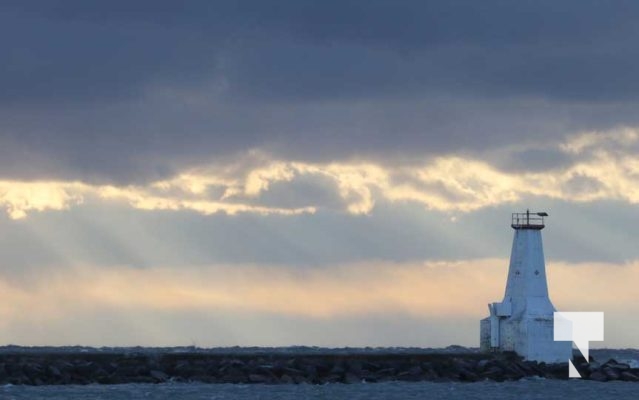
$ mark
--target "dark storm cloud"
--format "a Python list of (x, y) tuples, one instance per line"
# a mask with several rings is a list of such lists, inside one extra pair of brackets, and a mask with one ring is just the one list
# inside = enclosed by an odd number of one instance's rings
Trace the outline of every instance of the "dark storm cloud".
[(512, 172), (541, 172), (561, 168), (569, 167), (575, 161), (563, 151), (558, 148), (535, 148), (510, 152), (500, 157), (491, 158), (490, 161), (494, 161), (496, 167)]
[(485, 149), (526, 138), (543, 140), (575, 130), (639, 123), (635, 110), (639, 83), (634, 77), (639, 63), (639, 50), (636, 46), (638, 5), (632, 2), (567, 2), (381, 1), (179, 2), (165, 1), (107, 2), (61, 1), (27, 2), (4, 2), (0, 7), (0, 45), (4, 51), (0, 69), (0, 171), (3, 176), (26, 178), (61, 177), (97, 181), (140, 181), (166, 176), (182, 166), (259, 147), (288, 158), (338, 159), (355, 155), (369, 157)]
[(137, 86), (154, 79), (190, 80), (215, 72), (216, 59), (221, 55), (231, 60), (231, 88), (246, 96), (263, 95), (271, 99), (286, 96), (306, 98), (349, 96), (428, 90), (493, 92), (497, 94), (525, 94), (585, 100), (596, 98), (636, 98), (638, 86), (633, 78), (639, 58), (635, 40), (639, 28), (635, 24), (639, 6), (632, 2), (609, 3), (588, 1), (545, 2), (405, 1), (344, 1), (218, 2), (198, 1), (183, 3), (167, 1), (110, 2), (50, 1), (5, 3), (2, 19), (5, 55), (11, 61), (3, 64), (2, 78), (5, 100), (23, 97), (57, 97), (127, 95)]

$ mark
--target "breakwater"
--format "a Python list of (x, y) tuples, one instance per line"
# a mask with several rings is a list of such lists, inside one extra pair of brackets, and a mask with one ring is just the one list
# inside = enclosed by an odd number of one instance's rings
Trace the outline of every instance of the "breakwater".
[[(553, 379), (568, 379), (568, 364), (548, 364), (524, 361), (513, 353), (487, 354), (472, 352), (344, 352), (297, 352), (239, 351), (218, 352), (195, 351), (97, 351), (77, 350), (55, 351), (17, 351), (5, 350), (0, 353), (0, 384), (30, 385), (154, 383), (175, 382), (289, 384), (307, 384), (378, 382), (398, 381), (473, 382), (485, 380), (510, 381), (530, 377)], [(583, 358), (575, 358), (575, 365), (585, 379), (601, 381), (639, 381), (639, 368), (612, 360), (602, 363), (592, 360), (587, 364)]]

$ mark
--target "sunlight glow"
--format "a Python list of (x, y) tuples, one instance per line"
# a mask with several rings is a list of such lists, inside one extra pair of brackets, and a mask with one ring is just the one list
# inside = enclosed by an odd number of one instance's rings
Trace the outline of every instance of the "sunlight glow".
[[(298, 204), (291, 205), (290, 201), (296, 196), (294, 183), (302, 179), (308, 185), (317, 185), (317, 191), (326, 193), (326, 198), (337, 197), (341, 202), (337, 211), (353, 214), (369, 214), (380, 201), (400, 203), (404, 202), (420, 204), (428, 209), (446, 212), (468, 212), (486, 207), (516, 202), (525, 196), (547, 197), (572, 202), (590, 202), (600, 200), (620, 200), (634, 204), (639, 203), (639, 166), (633, 146), (639, 145), (639, 133), (636, 129), (626, 128), (608, 132), (589, 132), (571, 137), (556, 145), (555, 149), (564, 153), (570, 164), (566, 167), (537, 172), (511, 172), (500, 169), (486, 161), (453, 155), (432, 158), (423, 163), (397, 166), (364, 162), (335, 162), (323, 164), (276, 160), (263, 153), (252, 152), (239, 162), (228, 165), (206, 165), (183, 172), (171, 178), (142, 185), (113, 186), (61, 181), (41, 182), (0, 181), (0, 205), (4, 206), (10, 218), (19, 219), (34, 211), (63, 210), (88, 201), (120, 201), (140, 210), (188, 210), (204, 214), (222, 213), (233, 214), (243, 213), (293, 215), (315, 212), (320, 209), (334, 208), (336, 204), (325, 204), (320, 200), (298, 200)], [(291, 185), (289, 190), (282, 191), (286, 185)], [(264, 200), (267, 192), (270, 200)]]
[[(284, 316), (302, 321), (315, 320), (321, 321), (372, 316), (402, 316), (428, 322), (453, 317), (475, 323), (485, 314), (487, 303), (503, 294), (508, 264), (507, 259), (478, 259), (478, 260), (413, 263), (384, 263), (350, 264), (302, 270), (285, 266), (217, 265), (202, 267), (169, 267), (142, 269), (123, 267), (60, 267), (52, 274), (20, 284), (0, 278), (0, 286), (5, 300), (0, 307), (0, 326), (15, 329), (36, 323), (43, 329), (64, 322), (70, 327), (75, 323), (75, 315), (87, 315), (98, 309), (130, 317), (132, 325), (139, 318), (155, 314), (198, 315), (236, 315)], [(611, 313), (607, 345), (626, 345), (627, 332), (639, 332), (639, 326), (614, 324), (615, 318), (639, 313), (639, 293), (634, 289), (639, 278), (639, 260), (626, 264), (586, 263), (576, 264), (549, 262), (548, 271), (551, 297), (559, 310), (596, 310)], [(615, 288), (614, 295), (584, 296), (584, 293), (610, 293), (610, 288)], [(155, 342), (163, 340), (163, 332), (153, 332)], [(475, 337), (472, 331), (467, 337)]]

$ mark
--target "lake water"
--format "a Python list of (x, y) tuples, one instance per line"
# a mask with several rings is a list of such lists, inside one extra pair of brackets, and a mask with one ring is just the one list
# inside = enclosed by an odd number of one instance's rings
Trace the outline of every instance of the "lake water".
[(371, 384), (287, 385), (180, 384), (166, 384), (152, 385), (142, 384), (71, 386), (42, 386), (38, 387), (18, 386), (7, 386), (0, 388), (0, 398), (8, 400), (57, 400), (94, 400), (98, 399), (111, 400), (132, 400), (136, 399), (183, 400), (267, 399), (280, 400), (315, 399), (380, 399), (505, 399), (579, 399), (583, 400), (598, 399), (639, 399), (639, 384), (626, 382), (613, 382), (601, 383), (589, 381), (573, 380), (566, 381), (537, 379), (527, 379), (514, 382), (442, 383), (424, 382), (412, 383), (396, 382)]

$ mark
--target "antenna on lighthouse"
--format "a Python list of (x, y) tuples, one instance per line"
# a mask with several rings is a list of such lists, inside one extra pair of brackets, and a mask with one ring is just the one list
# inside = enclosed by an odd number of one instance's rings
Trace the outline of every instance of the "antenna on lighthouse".
[(505, 293), (502, 301), (489, 304), (490, 316), (480, 322), (480, 348), (484, 351), (514, 351), (526, 359), (547, 362), (563, 362), (571, 358), (572, 348), (570, 342), (553, 341), (554, 320), (553, 315), (555, 309), (549, 298), (546, 276), (541, 231), (545, 226), (545, 220), (548, 216), (548, 212), (533, 212), (527, 210), (523, 213), (513, 213), (511, 217), (511, 227), (515, 230), (514, 235)]

